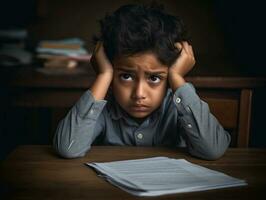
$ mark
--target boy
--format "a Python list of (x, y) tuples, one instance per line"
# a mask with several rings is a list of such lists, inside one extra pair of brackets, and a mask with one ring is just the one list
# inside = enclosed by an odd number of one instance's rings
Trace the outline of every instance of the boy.
[(92, 64), (97, 73), (96, 79), (89, 90), (83, 95), (59, 124), (54, 139), (54, 146), (58, 154), (66, 158), (72, 158), (84, 156), (89, 150), (93, 142), (109, 145), (161, 146), (186, 147), (190, 155), (210, 160), (216, 159), (223, 155), (230, 142), (230, 136), (210, 112), (207, 104), (200, 99), (196, 93), (194, 88), (190, 83), (186, 83), (183, 77), (192, 69), (195, 63), (192, 47), (189, 43), (183, 23), (179, 18), (164, 13), (162, 9), (154, 6), (132, 5), (127, 5), (121, 7), (111, 15), (105, 17), (101, 22), (101, 35), (96, 40), (97, 44), (93, 53)]

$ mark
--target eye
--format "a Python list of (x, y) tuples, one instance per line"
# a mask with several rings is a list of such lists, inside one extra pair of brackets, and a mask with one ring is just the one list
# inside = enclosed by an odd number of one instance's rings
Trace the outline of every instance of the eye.
[(129, 81), (133, 80), (132, 75), (127, 73), (122, 73), (124, 74), (120, 74), (119, 76), (121, 80), (125, 81)]
[(159, 83), (161, 81), (161, 77), (157, 75), (152, 75), (149, 77), (149, 81), (153, 83)]

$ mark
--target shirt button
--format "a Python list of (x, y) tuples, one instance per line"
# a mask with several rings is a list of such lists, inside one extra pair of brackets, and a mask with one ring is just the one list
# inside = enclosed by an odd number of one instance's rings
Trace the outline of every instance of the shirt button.
[(181, 101), (181, 98), (177, 97), (176, 99), (176, 103), (178, 103), (178, 105)]
[(187, 125), (188, 128), (192, 128), (192, 125), (191, 124), (187, 124)]
[(143, 134), (139, 133), (138, 135), (137, 133), (137, 138), (141, 140), (142, 138), (143, 140)]

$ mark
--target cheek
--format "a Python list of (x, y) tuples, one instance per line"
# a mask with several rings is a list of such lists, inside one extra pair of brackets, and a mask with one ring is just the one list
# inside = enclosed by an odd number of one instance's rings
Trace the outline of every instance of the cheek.
[(118, 81), (120, 80), (113, 80), (112, 85), (112, 87), (113, 93), (118, 102), (122, 102), (129, 98), (128, 96), (129, 96), (130, 89), (126, 87), (122, 84)]
[(154, 89), (151, 93), (153, 101), (153, 103), (157, 105), (161, 104), (162, 100), (163, 100), (166, 93), (167, 88), (166, 84), (161, 85), (159, 88)]

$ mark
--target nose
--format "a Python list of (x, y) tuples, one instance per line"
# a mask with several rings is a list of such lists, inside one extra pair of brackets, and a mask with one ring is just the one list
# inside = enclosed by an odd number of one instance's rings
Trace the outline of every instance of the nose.
[(141, 100), (139, 99), (144, 99), (146, 98), (145, 89), (145, 83), (143, 81), (139, 80), (140, 81), (137, 81), (134, 87), (134, 90), (132, 95), (134, 99)]

